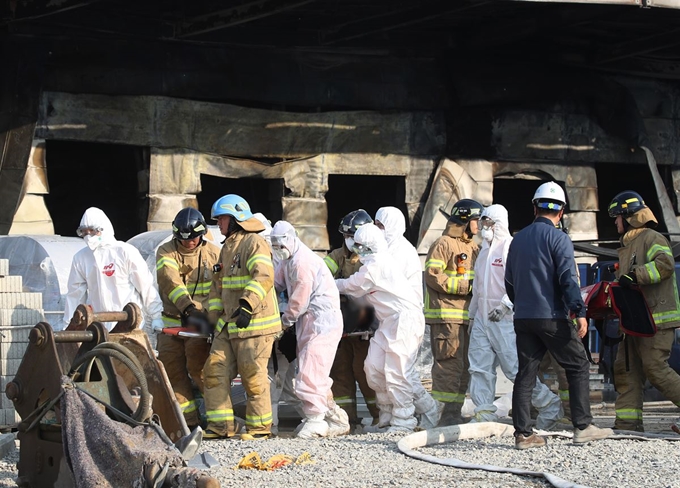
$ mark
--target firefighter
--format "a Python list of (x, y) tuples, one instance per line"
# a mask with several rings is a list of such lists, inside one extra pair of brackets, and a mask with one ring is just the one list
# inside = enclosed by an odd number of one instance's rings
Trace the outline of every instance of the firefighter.
[(270, 438), (273, 418), (267, 367), (275, 338), (281, 331), (281, 321), (274, 289), (274, 272), (269, 245), (258, 233), (265, 229), (264, 225), (253, 215), (247, 202), (238, 195), (230, 194), (222, 197), (214, 203), (211, 213), (225, 239), (220, 255), (218, 269), (214, 274), (210, 291), (209, 308), (211, 319), (216, 323), (212, 347), (204, 368), (204, 394), (208, 425), (203, 438), (216, 439), (235, 436), (236, 432), (230, 392), (232, 380), (239, 374), (248, 397), (245, 422), (246, 432), (240, 435), (243, 440)]
[(615, 403), (616, 413), (615, 429), (638, 431), (644, 431), (643, 420), (643, 387), (646, 379), (669, 400), (680, 406), (680, 376), (670, 368), (668, 362), (676, 328), (680, 327), (680, 303), (676, 282), (674, 257), (668, 242), (661, 234), (653, 230), (657, 225), (657, 220), (638, 193), (631, 191), (624, 191), (615, 196), (609, 207), (609, 216), (615, 219), (616, 228), (621, 237), (621, 246), (618, 250), (619, 268), (616, 273), (620, 286), (626, 287), (639, 286), (649, 306), (658, 331), (653, 337), (638, 337), (626, 335), (618, 348), (614, 366), (615, 387), (619, 394)]
[[(351, 426), (362, 423), (357, 414), (356, 393), (356, 382), (358, 384), (374, 424), (377, 424), (379, 416), (375, 392), (368, 386), (364, 366), (369, 347), (369, 340), (360, 336), (347, 336), (346, 334), (366, 329), (372, 324), (373, 308), (341, 294), (341, 309), (343, 313), (344, 331), (345, 336), (340, 340), (330, 375), (333, 381), (332, 390), (335, 402), (347, 412)], [(326, 256), (324, 260), (335, 279), (345, 279), (357, 272), (362, 265), (357, 255), (351, 251), (354, 244), (353, 237), (356, 230), (362, 225), (373, 222), (369, 214), (362, 209), (348, 213), (341, 221), (339, 231), (344, 237), (343, 245)]]
[(220, 250), (217, 246), (205, 240), (203, 236), (207, 233), (207, 225), (202, 214), (194, 208), (184, 208), (177, 214), (172, 224), (173, 239), (160, 247), (157, 252), (157, 281), (163, 305), (163, 317), (164, 331), (158, 335), (157, 349), (159, 353), (158, 358), (164, 365), (168, 378), (183, 412), (188, 426), (192, 429), (199, 424), (199, 415), (198, 406), (194, 397), (191, 379), (195, 383), (199, 391), (203, 392), (202, 370), (210, 350), (210, 345), (206, 338), (185, 338), (167, 333), (173, 329), (181, 327), (189, 327), (205, 333), (210, 333), (207, 313), (213, 266), (218, 262)]
[(468, 313), (471, 297), (474, 264), (479, 250), (472, 238), (478, 231), (478, 223), (483, 207), (481, 203), (471, 199), (464, 199), (457, 202), (452, 209), (450, 218), (442, 236), (435, 241), (430, 248), (425, 265), (425, 318), (431, 329), (431, 344), (433, 356), (432, 379), (432, 398), (444, 403), (444, 409), (438, 425), (443, 426), (462, 423), (461, 412), (470, 378), (468, 357), (469, 337), (468, 323), (470, 318)]

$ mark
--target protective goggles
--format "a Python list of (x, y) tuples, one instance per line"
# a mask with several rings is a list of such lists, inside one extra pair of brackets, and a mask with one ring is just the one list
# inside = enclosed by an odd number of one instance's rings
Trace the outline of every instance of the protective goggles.
[(373, 252), (369, 247), (355, 242), (354, 246), (352, 247), (352, 251), (358, 255), (361, 256), (365, 256), (373, 253)]
[(82, 237), (89, 235), (97, 235), (98, 233), (103, 231), (103, 228), (99, 227), (77, 227), (76, 232), (77, 236)]
[(275, 235), (271, 234), (270, 236), (272, 247), (276, 248), (280, 248), (285, 247), (287, 239), (287, 235)]
[(495, 221), (491, 219), (488, 217), (482, 217), (480, 221), (480, 224), (482, 228), (491, 228), (495, 225)]

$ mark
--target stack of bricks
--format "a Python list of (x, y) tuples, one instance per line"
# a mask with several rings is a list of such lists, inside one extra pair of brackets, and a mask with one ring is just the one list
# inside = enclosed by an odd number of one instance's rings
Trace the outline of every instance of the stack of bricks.
[(42, 293), (23, 293), (22, 276), (9, 276), (9, 260), (0, 258), (0, 425), (10, 425), (19, 421), (12, 402), (4, 394), (6, 385), (12, 381), (18, 370), (24, 353), (28, 345), (29, 333), (35, 324), (43, 320), (44, 313), (42, 307)]

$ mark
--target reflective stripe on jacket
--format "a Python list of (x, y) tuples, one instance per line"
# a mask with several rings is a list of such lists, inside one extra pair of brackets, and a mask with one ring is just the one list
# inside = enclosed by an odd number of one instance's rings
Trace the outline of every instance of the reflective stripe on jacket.
[[(212, 320), (216, 320), (216, 334), (226, 328), (230, 338), (243, 338), (276, 334), (281, 330), (281, 320), (274, 288), (274, 272), (270, 249), (265, 239), (255, 233), (238, 231), (224, 241), (220, 256), (221, 271), (214, 274), (210, 293), (209, 309)], [(240, 299), (246, 301), (253, 313), (250, 324), (245, 328), (239, 329), (231, 316), (239, 306)]]
[[(478, 253), (478, 246), (465, 236), (465, 227), (449, 223), (442, 236), (433, 243), (429, 251), (425, 264), (425, 276), (426, 290), (424, 302), (425, 306), (425, 318), (427, 323), (432, 324), (450, 323), (457, 324), (467, 322), (470, 318), (468, 312), (471, 298), (472, 282), (474, 275), (473, 267)], [(468, 257), (464, 261), (457, 261), (464, 254)], [(459, 266), (463, 268), (462, 273), (458, 273)]]
[(623, 247), (618, 249), (619, 261), (619, 269), (617, 273), (617, 277), (627, 274), (634, 273), (653, 316), (658, 329), (676, 328), (680, 326), (680, 303), (675, 272), (675, 263), (670, 245), (664, 236), (649, 228), (630, 229), (622, 238)]
[(156, 270), (158, 286), (163, 304), (164, 322), (166, 326), (179, 327), (180, 323), (179, 318), (187, 307), (193, 303), (199, 310), (208, 308), (209, 293), (213, 275), (212, 268), (218, 262), (220, 249), (212, 243), (204, 241), (193, 250), (188, 250), (174, 239), (159, 247), (156, 254), (157, 262)]

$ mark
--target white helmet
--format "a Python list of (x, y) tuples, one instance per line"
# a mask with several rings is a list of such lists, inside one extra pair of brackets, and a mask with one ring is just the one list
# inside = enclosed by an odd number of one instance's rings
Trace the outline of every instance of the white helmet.
[(555, 210), (561, 210), (566, 204), (566, 197), (564, 191), (561, 186), (554, 182), (548, 182), (539, 186), (534, 195), (532, 202), (537, 207)]

